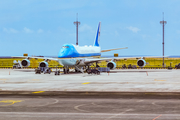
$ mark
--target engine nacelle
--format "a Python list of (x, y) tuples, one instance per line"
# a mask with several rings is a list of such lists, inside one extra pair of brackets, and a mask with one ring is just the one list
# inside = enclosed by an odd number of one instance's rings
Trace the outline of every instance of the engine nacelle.
[(30, 65), (30, 61), (27, 59), (25, 59), (21, 61), (21, 65), (24, 67), (28, 67)]
[(48, 63), (44, 61), (43, 61), (39, 63), (39, 67), (48, 67)]
[(140, 67), (144, 67), (146, 65), (146, 61), (144, 59), (140, 59), (137, 61), (137, 65)]
[(111, 69), (115, 69), (116, 67), (116, 63), (111, 61), (107, 63), (107, 67), (109, 67)]

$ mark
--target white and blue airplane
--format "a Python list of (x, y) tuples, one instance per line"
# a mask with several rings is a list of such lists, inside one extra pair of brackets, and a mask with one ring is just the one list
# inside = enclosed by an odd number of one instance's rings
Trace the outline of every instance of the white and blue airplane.
[(109, 67), (111, 69), (115, 69), (116, 67), (116, 63), (114, 62), (115, 60), (133, 58), (139, 58), (141, 59), (138, 59), (137, 64), (138, 66), (143, 67), (146, 65), (146, 61), (145, 60), (139, 57), (125, 57), (107, 58), (98, 58), (100, 57), (102, 52), (106, 52), (114, 50), (125, 49), (127, 49), (127, 47), (125, 48), (119, 48), (113, 49), (101, 50), (100, 43), (100, 36), (101, 26), (101, 22), (99, 22), (99, 23), (95, 40), (93, 46), (80, 46), (72, 44), (64, 44), (60, 50), (57, 58), (37, 57), (24, 57), (22, 58), (26, 58), (20, 62), (23, 67), (27, 67), (31, 64), (30, 63), (29, 59), (33, 58), (40, 59), (44, 59), (44, 61), (40, 62), (39, 67), (48, 67), (48, 61), (52, 61), (50, 60), (56, 61), (64, 67), (64, 73), (67, 73), (69, 70), (69, 68), (74, 67), (76, 71), (80, 71), (83, 72), (83, 69), (81, 68), (85, 67), (86, 68), (90, 66), (94, 63), (96, 63), (96, 64), (102, 61), (107, 61), (107, 67)]

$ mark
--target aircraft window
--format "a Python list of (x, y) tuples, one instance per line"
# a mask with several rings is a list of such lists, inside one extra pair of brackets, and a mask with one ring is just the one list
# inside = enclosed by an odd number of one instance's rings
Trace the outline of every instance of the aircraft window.
[(63, 48), (69, 48), (69, 46), (63, 46)]

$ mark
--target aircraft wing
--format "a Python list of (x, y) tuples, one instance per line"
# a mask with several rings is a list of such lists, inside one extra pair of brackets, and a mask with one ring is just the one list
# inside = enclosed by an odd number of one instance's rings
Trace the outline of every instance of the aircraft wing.
[[(134, 59), (139, 59), (152, 58), (163, 58), (163, 56), (147, 56), (143, 57), (118, 57), (104, 58), (88, 58), (84, 61), (86, 64), (95, 62), (106, 61), (113, 61), (116, 60), (114, 61), (119, 60)], [(166, 58), (170, 56), (164, 56)]]
[(58, 58), (46, 57), (38, 57), (34, 56), (30, 57), (26, 56), (12, 56), (12, 58), (19, 58), (30, 59), (34, 59), (32, 58), (36, 59), (40, 59), (49, 60), (58, 61)]
[(43, 59), (45, 61), (55, 61), (59, 62), (60, 59), (68, 59), (66, 60), (71, 59), (76, 59), (83, 62), (85, 64), (90, 64), (96, 62), (106, 61), (107, 62), (119, 60), (134, 59), (132, 58), (137, 59), (143, 59), (148, 58), (152, 57), (150, 58), (156, 58), (154, 57), (158, 58), (162, 58), (164, 56), (152, 56), (138, 57), (118, 57), (104, 58), (91, 58), (93, 57), (87, 58), (88, 57), (80, 58), (60, 58), (46, 57), (38, 57), (34, 56), (30, 57), (26, 56), (15, 56), (11, 58), (19, 58), (30, 59), (34, 58), (35, 59)]
[(107, 52), (115, 50), (125, 49), (129, 48), (127, 47), (123, 48), (119, 48), (113, 49), (101, 50), (101, 52)]

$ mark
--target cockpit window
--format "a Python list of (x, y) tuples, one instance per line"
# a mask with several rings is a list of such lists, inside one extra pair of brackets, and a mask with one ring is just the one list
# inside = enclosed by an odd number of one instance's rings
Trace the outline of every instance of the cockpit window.
[(69, 46), (64, 46), (61, 48), (69, 48)]

